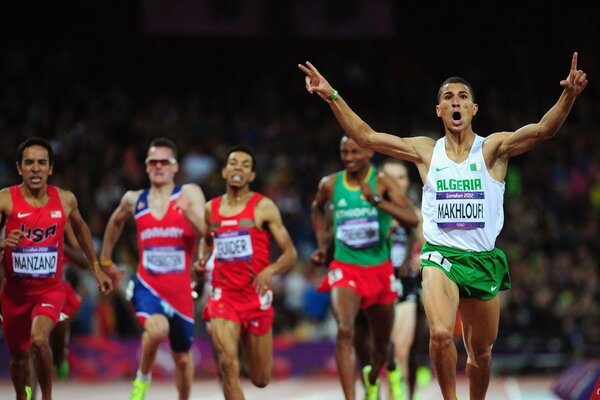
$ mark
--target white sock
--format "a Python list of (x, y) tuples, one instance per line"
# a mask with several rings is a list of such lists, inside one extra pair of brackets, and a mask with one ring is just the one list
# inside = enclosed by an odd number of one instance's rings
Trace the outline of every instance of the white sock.
[(147, 374), (143, 374), (140, 369), (138, 369), (136, 374), (136, 378), (142, 381), (146, 382), (151, 381), (152, 375), (152, 373), (151, 372)]

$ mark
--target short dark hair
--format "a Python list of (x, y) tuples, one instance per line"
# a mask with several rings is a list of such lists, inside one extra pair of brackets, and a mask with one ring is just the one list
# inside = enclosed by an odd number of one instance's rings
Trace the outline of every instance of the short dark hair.
[(475, 96), (474, 91), (471, 85), (466, 80), (462, 78), (457, 76), (453, 76), (445, 80), (440, 86), (438, 91), (438, 95), (437, 97), (438, 103), (440, 102), (442, 93), (442, 89), (445, 85), (453, 83), (459, 83), (464, 85), (468, 88), (471, 95), (471, 98), (474, 103), (475, 101)]
[(154, 147), (165, 147), (171, 149), (175, 158), (177, 158), (178, 154), (178, 151), (176, 146), (174, 142), (170, 139), (163, 137), (158, 137), (160, 138), (155, 138), (150, 144), (149, 148)]
[(17, 151), (17, 155), (16, 160), (19, 165), (21, 164), (23, 157), (23, 153), (26, 148), (33, 146), (40, 146), (46, 149), (48, 153), (49, 161), (49, 165), (53, 165), (54, 154), (53, 149), (49, 141), (43, 138), (39, 137), (30, 137), (24, 141), (18, 146)]
[(247, 154), (251, 157), (252, 163), (251, 171), (255, 171), (256, 162), (255, 160), (255, 156), (253, 152), (248, 146), (242, 145), (236, 145), (234, 146), (229, 148), (226, 153), (225, 160), (225, 166), (227, 163), (227, 161), (230, 155), (235, 152), (243, 152)]

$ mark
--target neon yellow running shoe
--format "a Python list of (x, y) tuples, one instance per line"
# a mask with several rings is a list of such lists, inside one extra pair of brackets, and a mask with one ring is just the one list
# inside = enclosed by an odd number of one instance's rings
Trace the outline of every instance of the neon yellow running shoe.
[(130, 396), (130, 400), (144, 400), (146, 392), (151, 383), (151, 381), (150, 380), (146, 381), (136, 378), (133, 383), (133, 387), (132, 392)]
[(29, 400), (33, 399), (32, 398), (32, 390), (30, 386), (25, 386), (26, 399)]
[(363, 366), (362, 373), (365, 389), (365, 395), (364, 400), (378, 400), (379, 394), (380, 380), (378, 377), (375, 384), (371, 384), (369, 380), (369, 375), (372, 369), (371, 365)]
[(398, 364), (397, 363), (394, 370), (387, 370), (390, 393), (390, 398), (393, 400), (404, 400), (407, 389), (406, 381), (403, 378), (402, 373)]
[(431, 382), (432, 378), (431, 371), (428, 367), (424, 366), (421, 366), (417, 368), (416, 375), (416, 382), (417, 386), (421, 387), (425, 387), (429, 385)]

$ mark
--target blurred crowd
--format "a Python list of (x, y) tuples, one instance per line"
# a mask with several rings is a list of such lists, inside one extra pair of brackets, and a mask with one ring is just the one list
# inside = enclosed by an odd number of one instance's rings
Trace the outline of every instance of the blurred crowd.
[[(275, 333), (305, 340), (331, 335), (333, 327), (327, 311), (327, 300), (313, 291), (324, 270), (310, 267), (309, 258), (316, 246), (310, 223), (310, 204), (321, 177), (342, 168), (338, 154), (341, 131), (325, 103), (305, 93), (302, 75), (295, 66), (309, 58), (363, 117), (376, 129), (403, 135), (442, 136), (441, 125), (434, 113), (437, 88), (442, 80), (455, 71), (436, 71), (431, 60), (403, 54), (388, 43), (337, 43), (335, 58), (325, 48), (308, 50), (299, 43), (295, 51), (271, 48), (279, 44), (231, 43), (194, 44), (191, 40), (164, 39), (145, 42), (140, 50), (133, 51), (113, 43), (93, 49), (64, 44), (42, 49), (19, 44), (6, 47), (0, 61), (0, 188), (20, 182), (14, 166), (17, 145), (30, 135), (49, 138), (57, 151), (51, 183), (74, 192), (99, 250), (105, 224), (124, 192), (148, 185), (143, 162), (149, 141), (158, 136), (172, 137), (180, 149), (178, 182), (198, 182), (209, 200), (225, 191), (220, 171), (227, 148), (237, 143), (252, 146), (257, 156), (257, 180), (252, 188), (274, 199), (299, 252), (297, 267), (276, 282), (276, 312)], [(513, 289), (503, 293), (499, 347), (507, 349), (532, 346), (541, 351), (566, 351), (579, 355), (600, 355), (600, 234), (600, 81), (595, 79), (600, 73), (594, 54), (581, 54), (580, 61), (591, 81), (558, 136), (512, 161), (507, 178), (504, 229), (497, 244), (509, 257)], [(567, 75), (571, 54), (567, 51), (558, 59), (530, 58), (528, 66), (517, 72), (500, 69), (498, 60), (485, 54), (459, 69), (472, 84), (481, 110), (473, 122), (476, 131), (485, 136), (498, 130), (512, 130), (539, 119), (560, 95), (559, 81)], [(137, 335), (138, 329), (122, 291), (106, 299), (100, 297), (90, 276), (71, 267), (67, 275), (85, 300), (73, 324), (74, 334), (122, 336)], [(112, 258), (133, 275), (138, 262), (134, 226), (130, 224)], [(419, 203), (421, 182), (413, 168), (411, 195)], [(520, 50), (515, 46), (504, 59), (520, 56)], [(204, 334), (201, 322), (198, 335)]]

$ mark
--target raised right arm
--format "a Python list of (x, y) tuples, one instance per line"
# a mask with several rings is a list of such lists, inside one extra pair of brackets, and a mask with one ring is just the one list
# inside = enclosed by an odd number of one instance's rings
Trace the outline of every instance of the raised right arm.
[(417, 166), (423, 165), (428, 168), (435, 141), (434, 139), (427, 137), (415, 137), (403, 138), (388, 133), (378, 132), (373, 129), (354, 112), (339, 94), (318, 71), (310, 62), (306, 62), (306, 66), (299, 63), (298, 67), (305, 73), (306, 88), (309, 93), (316, 93), (324, 100), (328, 102), (336, 118), (346, 134), (356, 141), (359, 146), (366, 148), (417, 164)]

